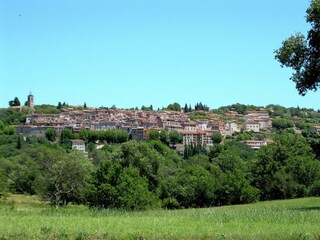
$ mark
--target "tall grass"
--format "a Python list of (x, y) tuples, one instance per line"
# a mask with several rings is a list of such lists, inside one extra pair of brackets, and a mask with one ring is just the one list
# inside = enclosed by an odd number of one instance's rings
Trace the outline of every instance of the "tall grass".
[(117, 210), (90, 210), (83, 206), (70, 206), (59, 209), (53, 208), (30, 197), (13, 196), (0, 206), (0, 239), (278, 239), (320, 239), (320, 198), (306, 198), (302, 199), (262, 202), (254, 204), (200, 209), (189, 209), (172, 211), (166, 210), (140, 211), (129, 212)]

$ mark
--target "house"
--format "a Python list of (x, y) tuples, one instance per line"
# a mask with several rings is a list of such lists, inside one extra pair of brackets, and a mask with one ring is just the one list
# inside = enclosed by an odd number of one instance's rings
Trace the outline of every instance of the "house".
[(312, 131), (318, 134), (319, 136), (320, 134), (320, 126), (313, 126), (312, 128), (311, 126), (311, 131)]
[(204, 131), (199, 130), (195, 132), (182, 132), (182, 137), (184, 146), (185, 145), (197, 145), (206, 146), (208, 142), (207, 133), (208, 132)]
[(193, 121), (186, 121), (181, 124), (183, 129), (183, 131), (188, 132), (196, 132), (197, 130), (197, 122)]
[(260, 125), (258, 121), (252, 120), (247, 120), (249, 121), (245, 122), (244, 127), (246, 131), (260, 132)]
[(92, 123), (93, 127), (90, 127), (97, 131), (104, 130), (113, 130), (118, 129), (117, 122), (113, 121), (101, 121), (97, 122)]
[(197, 123), (197, 127), (196, 125), (197, 130), (205, 131), (208, 130), (208, 120), (198, 120), (196, 121)]
[(84, 153), (85, 149), (85, 142), (81, 139), (73, 139), (72, 141), (71, 139), (72, 145), (72, 149), (77, 149), (75, 150), (83, 151)]
[(237, 125), (238, 124), (234, 121), (226, 121), (225, 124), (225, 129), (227, 133), (226, 135), (232, 135), (234, 133), (239, 131)]
[(144, 139), (144, 129), (143, 127), (140, 127), (136, 128), (132, 128), (131, 132), (131, 136), (132, 140), (137, 141), (143, 141)]
[(18, 125), (20, 126), (15, 126), (16, 132), (24, 136), (37, 136), (37, 137), (41, 136), (45, 136), (45, 132), (48, 127), (43, 126), (25, 125)]
[(247, 140), (243, 141), (244, 143), (254, 150), (259, 150), (262, 146), (266, 146), (267, 144), (267, 142), (263, 140)]
[(246, 115), (244, 117), (245, 120), (248, 120), (259, 119), (257, 118), (262, 119), (268, 119), (269, 117), (269, 113), (267, 111), (263, 110), (259, 110), (255, 111), (248, 111)]
[(72, 145), (72, 149), (77, 150), (83, 153), (84, 155), (84, 156), (88, 157), (88, 152), (85, 151), (85, 142), (81, 139), (74, 139), (72, 140), (71, 141)]
[(271, 119), (267, 118), (265, 119), (256, 119), (255, 122), (256, 120), (259, 124), (259, 128), (260, 130), (264, 129), (268, 129), (272, 127), (272, 123)]

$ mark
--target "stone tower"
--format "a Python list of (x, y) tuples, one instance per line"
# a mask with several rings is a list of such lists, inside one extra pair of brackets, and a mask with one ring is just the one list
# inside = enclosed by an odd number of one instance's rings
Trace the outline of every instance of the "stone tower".
[(28, 95), (27, 106), (31, 108), (34, 108), (34, 97), (30, 91), (30, 94)]

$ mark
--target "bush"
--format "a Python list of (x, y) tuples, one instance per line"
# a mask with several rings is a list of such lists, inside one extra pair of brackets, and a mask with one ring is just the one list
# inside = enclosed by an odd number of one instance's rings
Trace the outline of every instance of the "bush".
[(240, 199), (241, 203), (251, 203), (259, 201), (260, 195), (260, 190), (250, 185), (245, 185), (241, 190), (241, 195)]
[(175, 198), (171, 197), (167, 198), (166, 198), (162, 200), (162, 207), (168, 209), (176, 209), (180, 208), (180, 204), (179, 203)]
[(319, 197), (320, 195), (320, 180), (315, 181), (310, 187), (309, 190), (309, 196), (315, 196)]

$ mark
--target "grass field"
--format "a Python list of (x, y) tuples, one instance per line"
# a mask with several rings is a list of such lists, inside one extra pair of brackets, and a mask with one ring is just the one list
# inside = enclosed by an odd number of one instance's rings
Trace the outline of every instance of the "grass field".
[(90, 210), (83, 206), (70, 206), (59, 209), (53, 208), (31, 196), (12, 195), (0, 204), (0, 240), (7, 239), (134, 239), (278, 239), (320, 239), (320, 198), (310, 198), (264, 202), (254, 204), (200, 209), (191, 209), (170, 211), (162, 210), (128, 212), (112, 210)]

